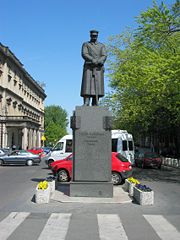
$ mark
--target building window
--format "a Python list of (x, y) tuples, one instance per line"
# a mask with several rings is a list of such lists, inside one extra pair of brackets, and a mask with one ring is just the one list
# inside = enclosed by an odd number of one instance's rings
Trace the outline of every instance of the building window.
[(19, 112), (22, 108), (22, 104), (18, 104), (18, 106)]
[(17, 82), (16, 78), (14, 78), (14, 86), (16, 86)]
[(19, 89), (21, 89), (22, 85), (22, 80), (19, 80)]
[(17, 102), (18, 101), (14, 101), (13, 103), (13, 107), (16, 108)]
[(7, 97), (7, 99), (6, 100), (8, 105), (11, 105), (12, 99), (11, 97)]
[(12, 77), (9, 75), (8, 76), (8, 81), (10, 82)]

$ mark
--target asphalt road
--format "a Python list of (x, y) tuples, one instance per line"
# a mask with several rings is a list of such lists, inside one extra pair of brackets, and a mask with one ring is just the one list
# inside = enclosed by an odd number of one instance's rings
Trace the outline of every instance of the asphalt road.
[(47, 169), (44, 163), (43, 162), (39, 165), (29, 166), (1, 166), (0, 169), (0, 211), (8, 209), (7, 210), (19, 207), (30, 198), (32, 198), (34, 191), (35, 188), (38, 182), (45, 178), (47, 175)]
[[(93, 204), (71, 203), (61, 203), (52, 201), (48, 204), (38, 205), (33, 202), (33, 196), (37, 183), (50, 175), (50, 171), (43, 162), (38, 166), (33, 166), (29, 167), (25, 166), (0, 166), (0, 228), (6, 226), (5, 221), (13, 222), (11, 226), (19, 221), (20, 222), (16, 229), (11, 234), (8, 229), (10, 235), (8, 240), (19, 240), (24, 239), (28, 240), (39, 239), (48, 239), (48, 231), (52, 240), (57, 238), (58, 230), (56, 229), (57, 232), (54, 236), (49, 229), (44, 228), (47, 222), (51, 226), (55, 225), (56, 221), (64, 222), (60, 231), (61, 237), (57, 239), (74, 240), (95, 240), (103, 239), (142, 240), (179, 239), (180, 229), (180, 169), (175, 169), (168, 167), (163, 167), (162, 170), (152, 169), (146, 169), (134, 168), (134, 176), (143, 183), (151, 187), (155, 193), (155, 202), (153, 206), (141, 206), (135, 203), (117, 204)], [(7, 239), (7, 237), (3, 238), (0, 234), (0, 239)], [(163, 231), (160, 227), (164, 226)], [(13, 212), (16, 212), (14, 217)]]

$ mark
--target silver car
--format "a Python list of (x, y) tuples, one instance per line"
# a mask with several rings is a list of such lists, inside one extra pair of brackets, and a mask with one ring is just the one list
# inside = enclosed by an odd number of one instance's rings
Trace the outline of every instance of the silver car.
[(36, 155), (31, 153), (24, 150), (17, 150), (13, 151), (9, 154), (2, 156), (0, 156), (0, 165), (23, 165), (32, 166), (34, 164), (39, 164), (41, 161), (41, 159), (39, 155)]

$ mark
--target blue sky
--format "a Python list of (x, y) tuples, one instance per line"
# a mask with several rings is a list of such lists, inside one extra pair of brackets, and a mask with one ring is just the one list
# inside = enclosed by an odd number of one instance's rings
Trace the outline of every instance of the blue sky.
[[(45, 102), (45, 106), (52, 105), (59, 105), (68, 112), (68, 116), (71, 116), (75, 106), (82, 105), (83, 100), (80, 96), (80, 89), (82, 76), (83, 60), (81, 56), (81, 47), (83, 42), (89, 40), (89, 29), (95, 29), (99, 30), (99, 42), (108, 43), (108, 38), (113, 35), (119, 34), (128, 26), (135, 28), (136, 26), (135, 17), (152, 5), (153, 0), (92, 0), (88, 1), (82, 0), (0, 0), (1, 14), (0, 42), (11, 49), (11, 50), (24, 65), (25, 68), (34, 79), (38, 81), (46, 83), (45, 91), (47, 95)], [(165, 0), (166, 5), (171, 5), (175, 1)], [(106, 92), (108, 89), (108, 77), (105, 78)]]

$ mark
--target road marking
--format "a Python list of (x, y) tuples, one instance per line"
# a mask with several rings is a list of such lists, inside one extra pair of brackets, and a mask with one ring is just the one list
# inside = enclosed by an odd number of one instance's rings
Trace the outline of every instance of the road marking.
[(120, 218), (115, 214), (97, 214), (98, 223), (99, 227), (99, 235), (101, 240), (120, 240), (128, 240), (127, 236), (121, 222)]
[(161, 239), (164, 240), (179, 240), (180, 238), (180, 232), (171, 224), (162, 216), (160, 215), (143, 215), (145, 218), (153, 228)]
[(25, 220), (30, 213), (26, 212), (13, 212), (9, 214), (5, 219), (0, 222), (0, 240), (6, 240), (19, 225)]
[(38, 239), (39, 240), (65, 240), (65, 239), (69, 225), (71, 214), (70, 214), (52, 213), (47, 222)]

